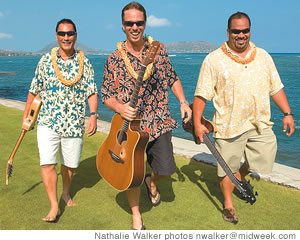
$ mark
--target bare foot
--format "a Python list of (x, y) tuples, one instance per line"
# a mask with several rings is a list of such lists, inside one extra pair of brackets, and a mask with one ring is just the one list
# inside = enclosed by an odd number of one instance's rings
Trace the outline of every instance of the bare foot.
[(53, 208), (52, 210), (51, 208), (47, 216), (42, 219), (43, 221), (48, 222), (56, 222), (57, 219), (60, 215), (61, 214), (59, 209)]
[(63, 195), (62, 198), (68, 207), (69, 206), (75, 206), (78, 205), (74, 202), (73, 201), (70, 196), (64, 197)]

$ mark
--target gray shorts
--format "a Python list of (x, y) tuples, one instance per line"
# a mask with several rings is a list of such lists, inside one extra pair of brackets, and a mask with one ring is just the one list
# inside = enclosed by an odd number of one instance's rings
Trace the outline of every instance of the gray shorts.
[(40, 165), (58, 164), (56, 156), (58, 150), (60, 147), (60, 160), (61, 164), (66, 166), (70, 168), (76, 168), (79, 166), (81, 155), (83, 142), (83, 138), (79, 137), (61, 137), (53, 130), (45, 126), (37, 126), (37, 135), (38, 145), (40, 157)]
[(146, 151), (147, 155), (147, 161), (151, 167), (154, 173), (161, 176), (169, 176), (175, 172), (176, 170), (176, 166), (173, 154), (173, 145), (171, 140), (172, 136), (172, 131), (165, 133), (153, 141), (149, 143), (148, 144)]
[[(255, 172), (265, 174), (271, 172), (273, 167), (277, 151), (277, 144), (276, 137), (274, 133), (271, 128), (266, 128), (260, 133), (256, 130), (250, 130), (237, 137), (229, 139), (215, 139), (215, 144), (217, 149), (233, 173), (237, 172), (239, 170), (242, 157), (244, 156), (249, 166), (249, 172)], [(223, 177), (226, 175), (220, 165), (218, 163), (218, 176)]]

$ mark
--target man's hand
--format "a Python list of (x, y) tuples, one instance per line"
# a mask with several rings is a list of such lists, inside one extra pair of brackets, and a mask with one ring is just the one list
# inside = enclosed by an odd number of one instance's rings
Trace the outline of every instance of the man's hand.
[(182, 118), (184, 123), (186, 123), (191, 119), (192, 115), (192, 111), (188, 104), (181, 104), (180, 107), (181, 114), (181, 118)]
[(287, 116), (286, 115), (283, 119), (283, 131), (286, 132), (288, 128), (288, 132), (286, 134), (287, 136), (291, 136), (294, 132), (294, 123), (293, 116), (291, 115)]
[(201, 143), (205, 141), (203, 139), (203, 134), (209, 134), (209, 130), (204, 126), (206, 125), (200, 124), (197, 126), (195, 126), (195, 133), (198, 138), (199, 138)]
[(87, 136), (89, 137), (95, 134), (97, 130), (97, 119), (96, 115), (92, 115), (92, 117), (91, 115), (88, 121), (86, 129), (87, 131)]
[(137, 110), (136, 108), (133, 108), (129, 106), (129, 103), (125, 103), (127, 104), (122, 104), (122, 106), (120, 108), (119, 113), (121, 116), (123, 118), (129, 121), (131, 121), (135, 119), (136, 118)]

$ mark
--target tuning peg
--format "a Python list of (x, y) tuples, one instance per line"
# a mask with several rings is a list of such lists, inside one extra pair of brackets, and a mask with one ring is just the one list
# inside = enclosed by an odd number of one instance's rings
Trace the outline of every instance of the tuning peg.
[(12, 174), (12, 172), (13, 168), (12, 170), (13, 166), (11, 164), (8, 168), (8, 176), (10, 177)]

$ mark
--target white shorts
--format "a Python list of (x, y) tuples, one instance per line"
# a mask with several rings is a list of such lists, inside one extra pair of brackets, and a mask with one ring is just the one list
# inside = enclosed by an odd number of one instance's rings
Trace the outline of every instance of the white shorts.
[(83, 137), (61, 137), (53, 130), (45, 126), (37, 126), (37, 139), (40, 157), (40, 165), (57, 164), (58, 162), (56, 156), (58, 150), (60, 147), (60, 160), (61, 164), (66, 166), (70, 168), (77, 168), (79, 165), (81, 156), (83, 141)]

